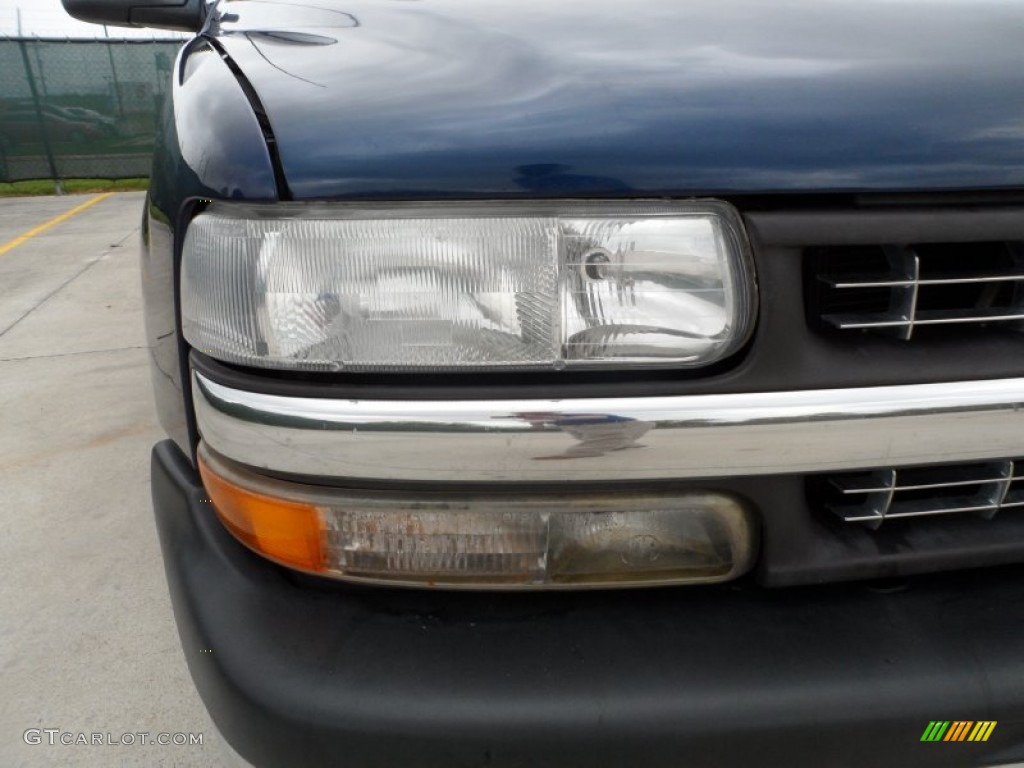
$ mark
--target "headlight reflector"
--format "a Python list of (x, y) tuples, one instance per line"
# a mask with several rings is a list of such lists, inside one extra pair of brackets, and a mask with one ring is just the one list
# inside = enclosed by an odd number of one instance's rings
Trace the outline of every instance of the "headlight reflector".
[(605, 366), (700, 366), (725, 358), (745, 342), (753, 324), (755, 297), (753, 272), (739, 215), (724, 202), (695, 203), (477, 204), (307, 205), (248, 206), (216, 203), (192, 221), (186, 236), (181, 277), (183, 330), (191, 345), (217, 358), (247, 365), (284, 369), (374, 371)]

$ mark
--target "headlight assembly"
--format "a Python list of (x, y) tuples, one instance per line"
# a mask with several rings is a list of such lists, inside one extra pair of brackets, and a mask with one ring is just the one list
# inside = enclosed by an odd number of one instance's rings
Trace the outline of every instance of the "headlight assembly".
[(748, 338), (755, 316), (754, 274), (739, 216), (727, 203), (710, 202), (364, 204), (289, 204), (262, 206), (215, 203), (192, 221), (185, 239), (181, 279), (183, 329), (188, 342), (218, 359), (265, 368), (330, 371), (446, 371), (450, 370), (709, 365), (735, 352)]

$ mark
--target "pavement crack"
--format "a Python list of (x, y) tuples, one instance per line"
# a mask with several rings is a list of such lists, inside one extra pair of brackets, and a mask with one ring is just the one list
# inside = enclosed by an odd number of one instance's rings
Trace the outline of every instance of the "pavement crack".
[(0, 358), (0, 363), (5, 362), (13, 362), (45, 359), (94, 354), (140, 349), (147, 349), (147, 345), (132, 345), (120, 347), (89, 350), (84, 350), (71, 352), (35, 355), (5, 358)]
[[(12, 323), (2, 330), (0, 330), (0, 339), (53, 297), (81, 276), (96, 264), (99, 263), (108, 252), (106, 251), (88, 262), (70, 277), (41, 299)], [(136, 227), (125, 235), (118, 243), (122, 243), (134, 234), (140, 229)]]

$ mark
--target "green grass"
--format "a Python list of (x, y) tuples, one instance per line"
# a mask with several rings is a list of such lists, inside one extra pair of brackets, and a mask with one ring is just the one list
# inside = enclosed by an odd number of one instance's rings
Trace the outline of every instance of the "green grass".
[[(116, 179), (97, 179), (66, 179), (61, 182), (63, 188), (66, 193), (88, 193), (114, 191), (145, 190), (148, 188), (148, 179), (144, 178)], [(53, 180), (35, 180), (4, 183), (0, 183), (0, 197), (11, 196), (27, 196), (52, 195), (56, 192)]]

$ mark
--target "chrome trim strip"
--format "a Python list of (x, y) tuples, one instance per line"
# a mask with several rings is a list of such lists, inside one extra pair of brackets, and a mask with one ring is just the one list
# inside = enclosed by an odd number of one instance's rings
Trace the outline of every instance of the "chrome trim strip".
[(195, 372), (193, 394), (201, 437), (219, 453), (253, 467), (336, 478), (403, 481), (487, 482), (612, 481), (796, 473), (990, 459), (1024, 455), (1024, 378), (849, 389), (660, 397), (529, 400), (431, 401), (342, 400), (260, 394), (229, 388)]

